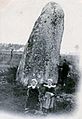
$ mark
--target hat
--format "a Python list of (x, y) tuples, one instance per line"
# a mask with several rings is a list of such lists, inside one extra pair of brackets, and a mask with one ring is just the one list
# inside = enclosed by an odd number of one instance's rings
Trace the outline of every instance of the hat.
[(38, 83), (36, 79), (32, 79), (31, 82), (33, 82), (33, 81), (37, 84)]
[(47, 80), (53, 82), (53, 80), (51, 79), (49, 79)]

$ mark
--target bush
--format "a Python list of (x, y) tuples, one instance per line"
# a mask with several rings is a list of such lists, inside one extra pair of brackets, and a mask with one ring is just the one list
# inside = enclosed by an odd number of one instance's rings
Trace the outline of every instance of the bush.
[(5, 75), (7, 82), (12, 84), (16, 83), (16, 77), (17, 67), (12, 67), (8, 68), (8, 71), (6, 71), (6, 75), (5, 73), (6, 77)]
[(14, 84), (13, 91), (14, 95), (17, 96), (26, 96), (27, 91), (26, 86), (25, 88), (22, 84), (18, 85), (17, 82), (15, 86)]

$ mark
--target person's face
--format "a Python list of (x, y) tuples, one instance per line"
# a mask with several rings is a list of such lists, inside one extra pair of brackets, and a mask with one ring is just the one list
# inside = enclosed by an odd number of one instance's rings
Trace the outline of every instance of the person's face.
[(64, 64), (66, 61), (67, 60), (64, 60)]
[(52, 85), (52, 81), (49, 80), (48, 83), (49, 87), (50, 86)]
[(36, 87), (36, 82), (34, 81), (32, 81), (31, 85), (34, 87)]

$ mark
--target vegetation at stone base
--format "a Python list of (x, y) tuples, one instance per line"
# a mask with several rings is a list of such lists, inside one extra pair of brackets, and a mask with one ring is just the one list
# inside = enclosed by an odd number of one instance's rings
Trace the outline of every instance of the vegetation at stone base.
[[(60, 87), (59, 91), (60, 89), (66, 93), (67, 93), (71, 94), (75, 92), (77, 88), (79, 79), (80, 78), (78, 68), (76, 62), (76, 60), (74, 56), (68, 56), (64, 55), (66, 56), (61, 56), (61, 60), (60, 63), (63, 63), (63, 60), (64, 58), (67, 59), (68, 63), (69, 61), (69, 65), (70, 63), (72, 67), (72, 71), (71, 69), (69, 73), (70, 75), (66, 80), (66, 84), (63, 88), (62, 86), (62, 90)], [(16, 77), (17, 67), (11, 67), (9, 68), (8, 69), (5, 73), (4, 75), (6, 80), (7, 80), (8, 83), (15, 84), (13, 86), (14, 94), (18, 96), (21, 95), (26, 95), (26, 87), (19, 83), (20, 84), (16, 83)]]
[[(10, 58), (10, 49), (12, 48), (13, 44), (12, 45), (8, 45), (6, 47), (4, 43), (4, 48), (1, 43), (0, 46), (0, 50), (1, 48), (0, 57), (0, 109), (8, 110), (16, 112), (24, 112), (25, 103), (26, 99), (26, 87), (25, 87), (21, 84), (16, 83), (16, 73), (18, 65), (22, 55), (22, 52), (20, 55), (20, 52), (14, 52), (12, 60), (8, 65), (7, 61), (8, 62)], [(60, 62), (62, 65), (64, 57), (69, 63), (72, 67), (69, 74), (71, 75), (66, 79), (66, 84), (63, 88), (59, 87), (58, 88), (56, 92), (57, 94), (56, 103), (56, 107), (54, 108), (54, 112), (58, 112), (58, 113), (62, 111), (66, 112), (73, 110), (74, 106), (76, 102), (74, 101), (75, 97), (75, 93), (77, 89), (79, 80), (80, 80), (80, 72), (78, 66), (79, 68), (79, 62), (77, 56), (71, 55), (61, 55), (61, 58)], [(24, 46), (14, 46), (15, 48), (13, 49), (18, 50)], [(1, 51), (3, 50), (4, 52)]]
[(26, 88), (27, 90), (27, 87), (26, 87), (21, 84), (18, 84), (13, 86), (13, 91), (14, 95), (18, 97), (21, 96), (26, 96), (27, 92)]
[(9, 70), (5, 72), (5, 77), (8, 83), (15, 84), (16, 82), (16, 77), (17, 67), (11, 67), (7, 69)]
[(71, 65), (69, 75), (66, 80), (66, 84), (63, 89), (65, 91), (63, 92), (70, 93), (74, 93), (77, 89), (80, 78), (80, 74), (79, 63), (79, 58), (75, 55), (62, 55), (61, 58), (60, 63), (61, 65), (63, 63), (63, 59), (66, 59), (69, 64), (70, 67)]
[(68, 78), (67, 79), (66, 84), (63, 88), (64, 92), (69, 93), (74, 93), (76, 91), (77, 87), (76, 88), (77, 84), (77, 79), (75, 80), (76, 79), (71, 79), (70, 77)]
[[(1, 102), (0, 107), (6, 108), (6, 106), (8, 111), (8, 107), (11, 111), (17, 111), (22, 112), (24, 111), (26, 96), (26, 88), (28, 88), (24, 86), (20, 83), (16, 83), (16, 76), (17, 66), (13, 66), (9, 68), (5, 71), (1, 71), (0, 74), (0, 88), (1, 96), (0, 94), (1, 99), (0, 100), (2, 103)], [(66, 87), (65, 85), (62, 89), (61, 86), (57, 87), (56, 94), (57, 92), (56, 99), (56, 106), (54, 108), (54, 112), (60, 113), (63, 112), (67, 112), (72, 111), (75, 105), (75, 100), (74, 102), (75, 96), (75, 94), (74, 94), (77, 88), (79, 79), (80, 79), (79, 71), (78, 66), (78, 60), (77, 62), (74, 56), (70, 56), (64, 55), (66, 56), (61, 56), (61, 60), (60, 62), (62, 63), (64, 58), (68, 60), (67, 61), (72, 65), (72, 70), (70, 70), (70, 76), (67, 78), (66, 83)], [(1, 83), (3, 79), (6, 83), (5, 85), (4, 81), (1, 85)], [(6, 97), (6, 101), (5, 103), (5, 99)], [(12, 93), (12, 97), (11, 95)], [(8, 105), (7, 103), (8, 101)], [(3, 105), (4, 104), (6, 105)]]
[(17, 68), (19, 67), (15, 66), (17, 67), (11, 67), (6, 70), (8, 71), (2, 72), (1, 71), (0, 76), (4, 76), (5, 81), (7, 81), (7, 83), (11, 84), (13, 87), (13, 91), (14, 95), (18, 96), (25, 95), (26, 95), (26, 90), (24, 86), (20, 83), (17, 83), (16, 80), (16, 76)]

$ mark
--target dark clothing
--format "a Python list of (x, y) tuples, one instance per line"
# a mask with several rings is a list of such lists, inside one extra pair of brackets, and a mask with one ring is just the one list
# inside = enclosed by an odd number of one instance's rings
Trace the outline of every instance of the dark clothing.
[(54, 93), (54, 88), (52, 86), (51, 88), (45, 87), (45, 92), (49, 92)]
[(43, 83), (40, 87), (40, 91), (42, 96), (45, 95), (46, 92), (50, 92), (54, 93), (54, 87), (49, 88), (45, 86), (44, 85)]
[(13, 48), (11, 51), (11, 60), (13, 56)]
[(61, 79), (62, 67), (60, 66), (58, 66), (58, 84), (61, 84)]
[(28, 94), (26, 107), (30, 109), (36, 109), (39, 102), (39, 92), (37, 88), (34, 89), (30, 88), (28, 90)]
[(62, 87), (63, 85), (65, 82), (65, 81), (67, 78), (68, 73), (70, 69), (68, 63), (64, 62), (66, 63), (63, 63), (61, 75), (62, 82), (61, 80)]
[(68, 75), (69, 69), (69, 65), (67, 63), (63, 63), (62, 70), (63, 77), (64, 75), (66, 77)]

